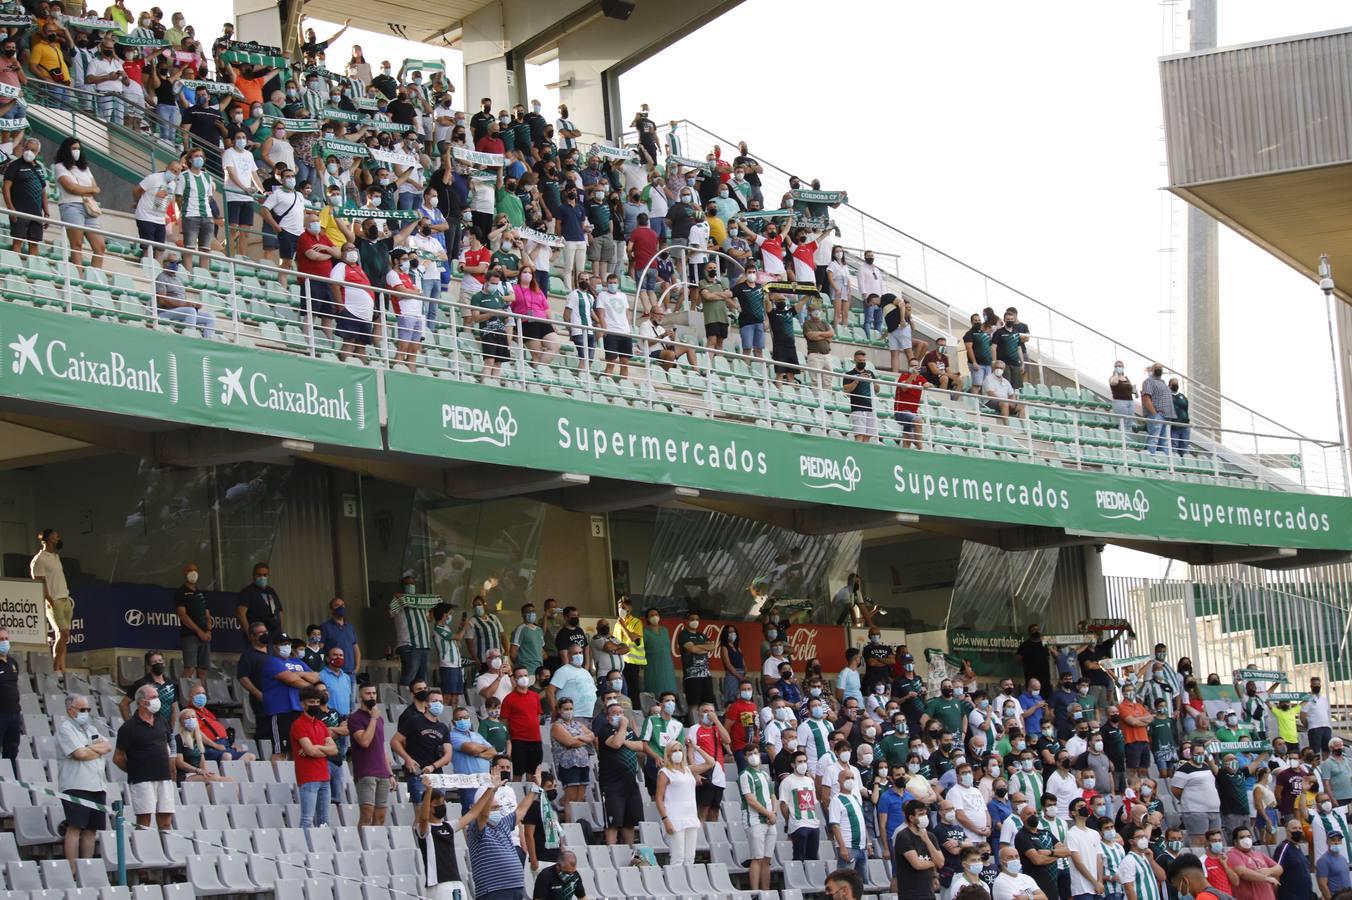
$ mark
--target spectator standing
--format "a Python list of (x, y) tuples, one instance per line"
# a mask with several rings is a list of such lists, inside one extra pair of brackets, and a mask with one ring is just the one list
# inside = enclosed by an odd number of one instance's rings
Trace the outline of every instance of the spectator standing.
[(175, 595), (174, 608), (180, 623), (180, 638), (183, 663), (183, 677), (187, 679), (206, 678), (210, 667), (210, 646), (213, 621), (207, 608), (206, 596), (197, 587), (199, 572), (196, 563), (188, 563), (184, 568), (184, 581)]
[[(166, 217), (169, 206), (174, 199), (183, 168), (183, 163), (177, 159), (170, 161), (162, 171), (150, 173), (133, 187), (132, 200), (136, 203), (135, 218), (138, 236), (143, 240), (163, 244), (166, 237)], [(162, 247), (144, 246), (143, 256), (160, 259), (163, 253)]]
[[(11, 161), (5, 171), (3, 193), (6, 207), (13, 211), (46, 218), (50, 217), (46, 189), (46, 178), (42, 165), (36, 161), (42, 150), (40, 143), (36, 138), (30, 138), (22, 143), (19, 158)], [(42, 222), (11, 216), (10, 221), (11, 236), (15, 243), (15, 250), (20, 254), (30, 256), (38, 252), (38, 245), (43, 241), (44, 227)]]
[(475, 682), (475, 689), (472, 699), (475, 706), (482, 715), (489, 699), (496, 699), (500, 702), (512, 691), (511, 668), (505, 661), (501, 651), (496, 648), (490, 648), (482, 661), (481, 672)]
[(335, 596), (329, 601), (330, 618), (320, 625), (324, 652), (328, 654), (335, 649), (341, 650), (343, 671), (353, 676), (361, 667), (361, 651), (357, 641), (355, 627), (346, 618), (346, 603), (343, 597)]
[(1276, 893), (1279, 900), (1312, 900), (1314, 892), (1310, 877), (1313, 866), (1305, 851), (1307, 840), (1301, 819), (1291, 819), (1286, 823), (1285, 838), (1275, 851), (1274, 862), (1282, 868)]
[[(327, 692), (327, 708), (342, 719), (346, 719), (353, 713), (355, 681), (352, 675), (344, 670), (345, 658), (342, 649), (334, 648), (324, 652), (325, 665), (319, 670), (320, 680)], [(338, 755), (331, 763), (331, 774), (334, 778), (331, 794), (336, 799), (342, 795), (341, 783), (342, 761), (347, 755), (350, 735), (337, 734), (334, 738), (338, 748)]]
[(1340, 807), (1352, 807), (1352, 760), (1349, 760), (1344, 740), (1340, 737), (1333, 737), (1329, 743), (1329, 755), (1319, 767), (1319, 773), (1323, 780), (1326, 791), (1334, 801), (1333, 805)]
[[(74, 798), (97, 804), (104, 804), (106, 799), (105, 757), (114, 751), (113, 745), (91, 723), (91, 706), (88, 697), (73, 694), (66, 697), (66, 715), (57, 727), (56, 741), (61, 754), (58, 766), (58, 789)], [(96, 837), (107, 825), (104, 811), (61, 798), (65, 815), (64, 854), (74, 873), (77, 867), (77, 858), (94, 858)]]
[(409, 685), (427, 678), (428, 650), (430, 646), (430, 623), (427, 610), (410, 598), (416, 590), (412, 574), (406, 571), (401, 591), (390, 599), (389, 615), (394, 620), (396, 651), (400, 661), (399, 685)]
[(1125, 372), (1125, 364), (1119, 360), (1114, 363), (1114, 369), (1108, 380), (1110, 390), (1113, 413), (1122, 417), (1119, 424), (1123, 432), (1130, 432), (1132, 425), (1131, 417), (1134, 413), (1134, 399), (1137, 394), (1129, 376)]
[(85, 84), (92, 85), (97, 97), (96, 113), (101, 120), (118, 125), (123, 125), (124, 111), (123, 94), (130, 81), (121, 61), (118, 57), (114, 34), (106, 31), (100, 38), (98, 51), (90, 61), (85, 74)]
[(364, 684), (359, 690), (359, 704), (348, 717), (349, 736), (352, 742), (351, 757), (353, 776), (356, 785), (360, 826), (372, 825), (383, 826), (389, 804), (388, 797), (393, 784), (384, 734), (385, 720), (377, 699), (377, 687), (372, 684)]
[(809, 771), (809, 762), (806, 753), (800, 750), (793, 753), (793, 772), (779, 781), (777, 796), (793, 849), (793, 859), (798, 861), (818, 858), (821, 822), (818, 813), (818, 795), (815, 782)]
[(621, 594), (617, 600), (617, 614), (613, 629), (614, 638), (629, 648), (624, 656), (623, 676), (625, 680), (627, 693), (632, 703), (638, 704), (640, 695), (644, 689), (644, 674), (647, 663), (647, 657), (643, 621), (635, 615), (632, 602), (627, 595)]
[(1191, 430), (1188, 398), (1180, 390), (1180, 384), (1177, 377), (1171, 377), (1169, 381), (1169, 387), (1174, 414), (1171, 420), (1170, 429), (1170, 435), (1173, 453), (1180, 456), (1189, 453), (1191, 448), (1190, 441)]
[(489, 611), (484, 598), (476, 595), (472, 602), (472, 614), (470, 620), (470, 648), (476, 661), (483, 662), (490, 651), (496, 649), (501, 654), (505, 654), (508, 648), (503, 643), (504, 626), (496, 613)]
[(300, 827), (307, 832), (311, 825), (327, 826), (330, 800), (330, 782), (329, 759), (338, 756), (338, 748), (327, 727), (323, 722), (319, 688), (311, 684), (300, 690), (299, 697), (304, 714), (293, 718), (289, 733), (289, 743), (294, 761), (300, 801)]
[[(200, 254), (211, 251), (215, 234), (214, 218), (215, 190), (214, 179), (205, 171), (206, 159), (205, 151), (199, 147), (192, 147), (187, 152), (188, 167), (179, 180), (177, 202), (182, 221), (180, 227), (185, 251), (199, 250), (197, 264), (203, 264)], [(192, 268), (191, 252), (184, 256), (185, 267)]]
[[(590, 668), (590, 647), (588, 639), (580, 624), (580, 617), (576, 607), (569, 605), (562, 610), (563, 624), (554, 634), (554, 645), (559, 657), (559, 666), (566, 665), (575, 649), (584, 655), (584, 668)], [(586, 710), (580, 711), (585, 714)]]
[(613, 846), (619, 838), (629, 845), (634, 843), (634, 831), (642, 817), (642, 804), (637, 781), (638, 755), (645, 746), (630, 726), (619, 703), (612, 703), (606, 710), (606, 720), (596, 734), (598, 754), (598, 780), (602, 795), (605, 815), (606, 843)]
[(579, 358), (588, 367), (595, 356), (596, 344), (596, 332), (591, 327), (596, 315), (596, 298), (589, 290), (590, 282), (586, 273), (582, 272), (577, 275), (575, 288), (566, 297), (563, 319), (569, 326), (570, 339), (578, 349)]
[(1152, 454), (1161, 451), (1167, 452), (1169, 447), (1165, 421), (1173, 418), (1174, 414), (1171, 394), (1166, 383), (1162, 379), (1164, 370), (1161, 363), (1153, 363), (1149, 375), (1143, 382), (1140, 388), (1142, 412), (1146, 420), (1147, 433), (1146, 450)]
[(842, 324), (848, 324), (850, 299), (851, 274), (845, 259), (845, 248), (835, 246), (831, 251), (830, 261), (825, 268), (830, 287), (830, 294), (833, 306), (833, 321)]
[(1026, 345), (1029, 339), (1029, 329), (1027, 325), (1018, 321), (1017, 309), (1009, 306), (1004, 313), (1003, 324), (992, 333), (991, 337), (996, 353), (996, 360), (1004, 362), (1008, 373), (1008, 379), (1015, 390), (1021, 389), (1024, 382), (1026, 355)]
[(541, 696), (530, 690), (531, 681), (530, 670), (523, 665), (516, 665), (512, 672), (513, 684), (512, 690), (501, 702), (501, 714), (506, 726), (511, 745), (511, 757), (514, 771), (521, 773), (533, 772), (542, 764), (543, 752), (540, 727), (541, 719)]
[(1254, 848), (1254, 839), (1249, 828), (1240, 826), (1232, 835), (1233, 845), (1226, 858), (1229, 867), (1239, 878), (1233, 885), (1235, 900), (1275, 900), (1277, 887), (1281, 884), (1282, 867), (1263, 851)]
[[(450, 729), (440, 720), (443, 709), (441, 690), (428, 689), (424, 679), (412, 683), (413, 703), (401, 713), (390, 747), (391, 755), (403, 762), (406, 780), (412, 801), (421, 802), (423, 785), (421, 774), (437, 774), (445, 765), (452, 762), (453, 749)], [(464, 718), (469, 722), (467, 710)]]
[(712, 703), (714, 699), (712, 676), (709, 664), (709, 655), (718, 651), (717, 645), (708, 639), (700, 629), (701, 622), (699, 612), (692, 611), (687, 614), (685, 628), (677, 635), (676, 640), (681, 652), (683, 689), (688, 709), (694, 710), (704, 703)]
[(236, 612), (243, 630), (249, 631), (251, 622), (260, 622), (265, 626), (269, 634), (280, 632), (283, 628), (284, 609), (277, 591), (269, 584), (270, 568), (266, 562), (258, 562), (253, 566), (251, 583), (240, 590), (237, 602)]
[(0, 758), (12, 760), (17, 759), (23, 724), (19, 687), (19, 669), (17, 660), (11, 654), (11, 642), (7, 628), (0, 626)]
[(618, 277), (612, 273), (606, 281), (606, 289), (597, 295), (593, 311), (593, 324), (604, 333), (602, 339), (605, 364), (604, 374), (609, 375), (615, 369), (620, 380), (628, 377), (629, 361), (633, 354), (633, 343), (628, 298), (619, 289)]
[(648, 692), (658, 697), (665, 691), (674, 691), (676, 687), (675, 672), (672, 654), (670, 650), (670, 634), (662, 624), (658, 608), (649, 608), (645, 614), (644, 637), (644, 646), (651, 649), (644, 653), (648, 664), (645, 673), (645, 686)]
[(819, 308), (812, 307), (802, 325), (802, 331), (807, 350), (806, 365), (810, 371), (805, 373), (805, 383), (815, 383), (818, 388), (826, 390), (829, 374), (835, 365), (831, 355), (831, 342), (835, 335), (834, 330), (821, 318)]
[(453, 610), (451, 605), (443, 602), (435, 605), (431, 611), (433, 643), (438, 663), (438, 685), (442, 688), (445, 702), (454, 707), (459, 706), (465, 693), (463, 660), (461, 652), (461, 643), (468, 628), (468, 616), (462, 610), (458, 629), (452, 624)]
[(262, 712), (263, 695), (261, 686), (264, 684), (263, 667), (268, 658), (268, 633), (263, 623), (253, 623), (247, 632), (247, 644), (237, 663), (236, 673), (238, 682), (249, 696), (249, 701), (255, 724), (254, 740), (271, 740), (270, 723)]
[[(1331, 715), (1328, 696), (1322, 692), (1322, 679), (1317, 677), (1310, 680), (1310, 695), (1301, 705), (1299, 717), (1301, 723), (1307, 730), (1307, 745), (1316, 755), (1316, 764), (1322, 759), (1330, 756), (1329, 750), (1332, 738)], [(1352, 790), (1338, 796), (1352, 795)]]
[(921, 362), (912, 358), (908, 371), (898, 378), (895, 394), (893, 417), (902, 429), (902, 445), (920, 449), (923, 441), (923, 429), (920, 410), (921, 399), (924, 391), (930, 388), (930, 383), (921, 372)]
[(565, 698), (573, 701), (575, 709), (585, 715), (595, 708), (597, 697), (597, 683), (585, 666), (585, 656), (581, 649), (576, 646), (569, 648), (568, 657), (553, 675), (548, 692), (548, 697), (551, 708), (557, 708), (557, 704)]
[(843, 389), (850, 399), (850, 419), (854, 440), (863, 443), (869, 443), (877, 439), (878, 427), (873, 411), (872, 397), (877, 376), (867, 366), (867, 352), (860, 350), (854, 353), (854, 368), (845, 375), (842, 383)]
[(666, 747), (661, 766), (658, 771), (655, 801), (669, 847), (671, 865), (693, 864), (695, 853), (695, 841), (700, 825), (696, 802), (696, 777), (686, 759), (683, 745), (673, 743)]
[(751, 890), (768, 890), (778, 816), (771, 777), (762, 765), (762, 759), (758, 748), (752, 746), (744, 759), (745, 764), (737, 782), (744, 824), (749, 838), (749, 860), (748, 865)]
[(135, 709), (118, 731), (113, 762), (127, 774), (132, 808), (138, 827), (149, 828), (153, 815), (156, 827), (163, 831), (171, 828), (177, 791), (173, 778), (169, 755), (169, 727), (161, 716), (161, 700), (154, 687), (146, 683), (136, 690), (134, 698)]
[(985, 378), (990, 374), (993, 361), (992, 333), (989, 324), (983, 321), (979, 314), (972, 314), (969, 330), (961, 337), (969, 372), (971, 389), (976, 392), (980, 392), (984, 384)]
[(250, 246), (254, 243), (250, 230), (254, 224), (254, 198), (265, 193), (258, 174), (258, 167), (252, 152), (248, 149), (249, 139), (243, 132), (235, 134), (228, 149), (222, 155), (227, 213), (228, 236), (231, 252), (237, 256), (250, 256)]
[[(259, 206), (265, 223), (276, 232), (277, 250), (280, 266), (285, 272), (294, 268), (299, 240), (305, 226), (305, 200), (297, 189), (297, 180), (293, 168), (286, 168), (282, 171), (280, 182)], [(289, 284), (289, 276), (283, 273), (279, 278), (282, 288), (286, 289)]]
[[(539, 785), (527, 782), (524, 801), (513, 810), (504, 809), (492, 788), (485, 790), (474, 807), (478, 814), (469, 820), (465, 827), (476, 900), (519, 900), (523, 895), (522, 851), (514, 842), (519, 816), (525, 815), (537, 798)], [(495, 765), (499, 782), (505, 783), (509, 778), (509, 770)]]
[(47, 528), (38, 533), (40, 549), (30, 562), (30, 577), (41, 584), (45, 601), (48, 619), (55, 636), (52, 649), (54, 671), (62, 674), (65, 670), (66, 649), (68, 645), (73, 616), (74, 602), (69, 591), (60, 554), (63, 544), (59, 530)]
[(159, 650), (150, 650), (145, 655), (145, 674), (131, 685), (119, 705), (124, 719), (129, 718), (136, 693), (140, 687), (148, 685), (155, 689), (160, 700), (159, 715), (166, 725), (166, 729), (170, 729), (179, 712), (178, 693), (177, 687), (166, 675), (166, 667), (163, 655)]
[(301, 661), (294, 658), (291, 639), (279, 631), (272, 639), (272, 653), (262, 663), (260, 669), (262, 700), (262, 716), (260, 728), (266, 720), (268, 736), (272, 743), (274, 761), (287, 759), (289, 755), (291, 727), (301, 710), (299, 693), (302, 688), (318, 684), (321, 677)]
[[(541, 793), (536, 802), (527, 809), (522, 817), (523, 842), (533, 872), (539, 872), (542, 863), (548, 868), (538, 877), (533, 897), (541, 897), (541, 880), (550, 884), (544, 894), (552, 899), (566, 900), (570, 897), (583, 898), (585, 894), (575, 870), (576, 858), (572, 852), (562, 849), (562, 834), (559, 817), (554, 805), (558, 794), (556, 777), (548, 771), (541, 771), (539, 785)], [(551, 877), (550, 873), (562, 874), (563, 878)], [(563, 872), (556, 872), (562, 866)]]

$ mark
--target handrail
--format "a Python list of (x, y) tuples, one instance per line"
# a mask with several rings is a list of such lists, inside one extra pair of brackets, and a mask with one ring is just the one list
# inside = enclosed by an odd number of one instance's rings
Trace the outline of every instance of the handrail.
[[(968, 271), (995, 286), (1070, 324), (1093, 334), (1117, 347), (1146, 360), (1154, 360), (1160, 357), (1141, 351), (1098, 330), (1077, 318), (1061, 311), (950, 255), (848, 203), (842, 205), (883, 230), (900, 236), (921, 249)], [(1188, 380), (1195, 396), (1199, 392), (1216, 398), (1218, 419), (1222, 402), (1287, 432), (1290, 436), (1313, 440), (1308, 436), (1222, 393), (1209, 385), (1193, 378), (1180, 368), (1170, 365), (1165, 368)], [(679, 121), (688, 129), (696, 129), (722, 145), (735, 148), (738, 144), (688, 119)], [(791, 177), (787, 170), (766, 161), (764, 157), (757, 153), (756, 158), (761, 165), (774, 170), (785, 178)], [(941, 303), (952, 309), (952, 300), (935, 297)], [(967, 320), (964, 312), (962, 320)]]
[[(1074, 427), (1073, 440), (1075, 455), (1068, 460), (1078, 466), (1134, 465), (1124, 453), (1141, 449), (1128, 441), (1129, 426), (1146, 421), (1142, 417), (1122, 415), (1099, 409), (1088, 412), (1064, 405), (1016, 398), (1014, 402), (1028, 410), (1047, 410), (1048, 414), (1044, 436), (1034, 435), (1041, 423), (1033, 420), (1004, 436), (986, 436), (990, 421), (971, 405), (974, 394), (932, 387), (925, 389), (961, 401), (958, 405), (943, 408), (960, 428), (973, 430), (976, 450), (995, 452), (1027, 452), (1036, 463), (1048, 457), (1035, 448), (1045, 444), (1057, 445), (1058, 451), (1049, 458), (1060, 460), (1069, 441), (1057, 441), (1055, 428)], [(1290, 454), (1303, 459), (1338, 449), (1336, 445), (1282, 435), (1270, 435), (1194, 426), (1193, 431), (1200, 437), (1189, 442), (1191, 458), (1208, 461), (1208, 473), (1216, 476), (1238, 474), (1237, 465), (1249, 464), (1263, 482), (1280, 489), (1313, 491), (1319, 487), (1306, 482), (1306, 465), (1300, 465), (1301, 484), (1296, 483), (1261, 465), (1262, 454), (1258, 441), (1277, 441), (1300, 452)], [(746, 391), (744, 395), (765, 405), (749, 414), (756, 419), (768, 423), (776, 420), (775, 404), (786, 400), (779, 385), (771, 387), (771, 367), (791, 370), (805, 379), (805, 384), (794, 388), (810, 387), (814, 392), (820, 390), (813, 385), (836, 384), (845, 372), (840, 370), (785, 364), (758, 357), (751, 360), (743, 354), (709, 348), (676, 339), (663, 342), (682, 352), (693, 351), (696, 356), (704, 354), (712, 361), (719, 357), (759, 368), (745, 384), (759, 383), (758, 392)], [(220, 310), (231, 318), (237, 341), (241, 330), (240, 301), (235, 292), (240, 268), (264, 277), (309, 277), (262, 262), (244, 261), (212, 253), (202, 253), (203, 257), (230, 271), (230, 306)], [(579, 328), (583, 333), (606, 334), (608, 330), (583, 323), (569, 323), (549, 318), (510, 313), (505, 318), (516, 325), (517, 340), (511, 343), (512, 362), (516, 364), (521, 386), (525, 388), (527, 352), (520, 334), (520, 322), (543, 322), (554, 328)], [(390, 329), (395, 315), (383, 300), (394, 292), (373, 284), (370, 289), (377, 299), (378, 320), (382, 327), (382, 346), (370, 355), (372, 364), (394, 368), (404, 365), (391, 350)], [(1081, 445), (1084, 428), (1097, 426), (1102, 431), (1104, 421), (1117, 423), (1116, 448), (1098, 447), (1124, 451), (1120, 459), (1094, 459)], [(420, 298), (429, 308), (444, 307), (455, 315), (451, 343), (459, 345), (461, 312), (480, 309), (462, 300)], [(656, 397), (656, 379), (651, 377), (652, 359), (645, 354), (639, 359), (626, 360), (628, 367), (642, 367), (645, 371), (643, 400), (651, 407), (655, 403), (671, 403), (671, 397)], [(708, 378), (699, 393), (703, 403), (691, 405), (690, 410), (715, 414), (725, 412), (714, 392), (714, 379)], [(1163, 423), (1166, 433), (1160, 458), (1171, 474), (1182, 466), (1184, 476), (1199, 473), (1196, 464), (1184, 465), (1170, 450), (1167, 434), (1168, 423)], [(1226, 433), (1239, 435), (1253, 442), (1255, 465), (1250, 458), (1223, 444)], [(74, 266), (63, 262), (56, 280), (64, 283), (66, 309), (73, 310), (75, 301), (71, 279)], [(282, 346), (294, 346), (297, 351), (315, 355), (314, 322), (306, 318), (307, 338), (303, 345), (280, 340)], [(888, 401), (881, 392), (896, 386), (894, 378), (867, 379), (877, 387), (875, 403), (886, 413)], [(605, 392), (600, 377), (588, 367), (583, 369), (588, 399), (598, 390)], [(830, 392), (821, 396), (825, 405), (836, 411), (849, 406), (848, 397)], [(59, 229), (65, 227), (58, 220), (12, 212), (15, 217), (37, 221)], [(428, 352), (420, 348), (412, 368), (432, 369)], [(137, 243), (177, 252), (184, 252), (172, 244), (137, 239)], [(125, 235), (100, 228), (88, 228), (93, 232), (120, 240), (132, 240)], [(455, 375), (461, 376), (459, 346), (453, 346)], [(347, 283), (330, 278), (315, 277), (311, 280), (341, 287)], [(812, 426), (830, 432), (840, 427), (822, 420)], [(926, 424), (926, 442), (933, 445), (935, 432)], [(787, 425), (797, 425), (803, 422), (786, 417), (782, 421)], [(264, 337), (266, 344), (277, 344), (278, 340)], [(1341, 487), (1329, 484), (1326, 489), (1337, 492)], [(145, 319), (157, 321), (154, 310)], [(153, 263), (142, 263), (154, 270)], [(284, 317), (274, 316), (274, 320), (282, 321)], [(636, 341), (644, 340), (629, 333)], [(1067, 422), (1056, 417), (1069, 417)], [(550, 366), (547, 360), (539, 365)]]

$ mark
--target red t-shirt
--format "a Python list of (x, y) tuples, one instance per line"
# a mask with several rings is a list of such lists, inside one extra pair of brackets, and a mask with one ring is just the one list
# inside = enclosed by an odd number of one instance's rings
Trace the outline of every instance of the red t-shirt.
[(748, 743), (748, 727), (754, 727), (756, 722), (757, 708), (753, 702), (739, 699), (727, 707), (725, 714), (725, 719), (731, 739), (731, 745), (734, 752), (743, 751)]
[(911, 372), (907, 372), (899, 378), (895, 396), (894, 412), (908, 412), (914, 414), (918, 412), (923, 388), (919, 386), (927, 383), (923, 376)]
[(311, 234), (307, 229), (299, 238), (297, 246), (297, 255), (296, 264), (299, 271), (305, 274), (318, 277), (329, 277), (333, 264), (333, 259), (327, 256), (318, 261), (310, 259), (305, 255), (308, 250), (316, 246), (333, 247), (333, 243), (322, 230), (317, 235)]
[(657, 254), (658, 244), (658, 238), (654, 230), (646, 226), (639, 226), (631, 233), (629, 239), (633, 243), (634, 253), (633, 263), (635, 277), (639, 274)]
[(501, 154), (505, 153), (505, 146), (502, 140), (491, 134), (487, 134), (480, 138), (475, 145), (475, 149), (480, 152), (493, 153)]
[(501, 715), (512, 741), (521, 741), (539, 743), (541, 739), (540, 728), (541, 703), (540, 694), (530, 690), (523, 692), (515, 689), (501, 701)]
[(323, 745), (329, 736), (329, 729), (324, 723), (306, 714), (302, 713), (296, 717), (290, 732), (290, 738), (298, 785), (329, 780), (328, 758), (303, 756), (300, 751), (300, 738), (309, 738), (314, 745)]
[(1227, 894), (1233, 895), (1232, 886), (1224, 868), (1219, 860), (1207, 854), (1203, 861), (1205, 873), (1209, 884), (1214, 888)]

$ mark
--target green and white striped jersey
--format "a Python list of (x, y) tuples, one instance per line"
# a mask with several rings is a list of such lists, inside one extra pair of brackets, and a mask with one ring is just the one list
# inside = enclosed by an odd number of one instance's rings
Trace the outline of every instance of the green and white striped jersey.
[(841, 791), (832, 799), (828, 811), (828, 821), (841, 830), (841, 836), (848, 848), (854, 850), (863, 849), (865, 845), (866, 831), (862, 807), (858, 799)]
[(1018, 771), (1013, 777), (1009, 793), (1020, 792), (1024, 794), (1028, 803), (1040, 809), (1042, 796), (1044, 792), (1044, 785), (1040, 774), (1035, 771), (1031, 772)]
[(766, 816), (750, 808), (747, 802), (747, 794), (767, 809), (772, 809), (775, 802), (773, 788), (770, 777), (763, 767), (753, 768), (747, 767), (738, 778), (739, 797), (744, 815), (743, 820), (746, 825), (766, 824), (768, 820)]
[[(1104, 857), (1104, 874), (1105, 880), (1116, 881), (1119, 877), (1120, 869), (1126, 854), (1125, 849), (1119, 841), (1103, 841), (1102, 846)], [(1116, 893), (1123, 893), (1119, 888), (1109, 892)]]
[(808, 759), (809, 772), (815, 771), (816, 763), (819, 757), (830, 752), (830, 741), (831, 727), (823, 720), (809, 719), (799, 724), (798, 735), (800, 747), (806, 752)]
[(1118, 878), (1124, 886), (1128, 884), (1133, 885), (1137, 900), (1161, 900), (1162, 896), (1159, 882), (1149, 861), (1144, 857), (1134, 852), (1125, 856), (1118, 870)]

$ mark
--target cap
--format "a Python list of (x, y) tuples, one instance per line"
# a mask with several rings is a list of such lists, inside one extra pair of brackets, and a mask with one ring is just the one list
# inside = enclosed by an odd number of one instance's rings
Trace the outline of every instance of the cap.
[(292, 639), (283, 632), (278, 632), (273, 635), (272, 642), (274, 644), (290, 643)]

